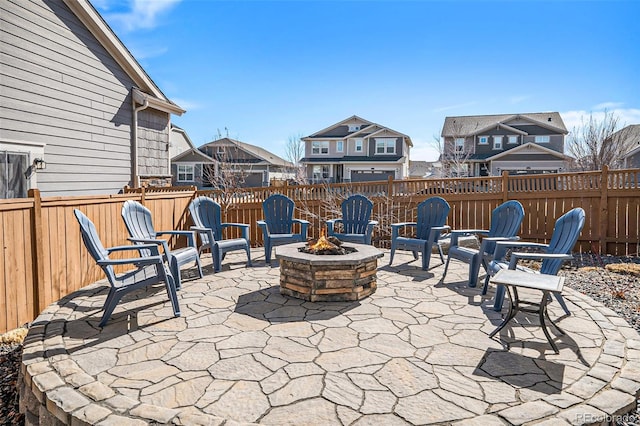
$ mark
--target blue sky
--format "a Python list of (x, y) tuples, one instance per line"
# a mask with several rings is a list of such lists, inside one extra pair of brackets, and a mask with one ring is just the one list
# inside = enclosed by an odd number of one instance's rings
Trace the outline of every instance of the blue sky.
[(413, 141), (412, 160), (435, 160), (434, 137), (440, 134), (445, 116), (559, 111), (570, 131), (591, 113), (597, 116), (607, 110), (616, 114), (622, 124), (640, 124), (640, 1), (322, 1), (92, 0), (93, 4), (165, 94), (188, 112), (172, 121), (186, 130), (196, 147), (215, 139), (220, 134), (263, 147), (282, 157), (288, 139), (300, 134), (306, 136), (354, 114), (411, 136)]

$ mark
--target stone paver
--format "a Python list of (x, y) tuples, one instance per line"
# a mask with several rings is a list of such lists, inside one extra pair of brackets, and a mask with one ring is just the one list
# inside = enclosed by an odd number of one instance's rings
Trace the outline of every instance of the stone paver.
[[(105, 281), (98, 282), (47, 308), (32, 326), (24, 348), (22, 375), (23, 409), (33, 410), (40, 404), (41, 420), (66, 423), (111, 425), (166, 423), (183, 425), (260, 423), (269, 425), (552, 424), (585, 424), (634, 409), (640, 385), (640, 336), (610, 309), (568, 288), (564, 294), (572, 313), (558, 322), (568, 334), (554, 336), (561, 353), (554, 354), (533, 315), (521, 315), (494, 340), (487, 336), (499, 323), (502, 316), (492, 310), (493, 287), (486, 296), (466, 286), (467, 266), (453, 261), (446, 281), (441, 284), (442, 265), (423, 272), (410, 253), (397, 253), (393, 268), (379, 263), (376, 293), (357, 302), (312, 303), (279, 294), (279, 268), (265, 265), (260, 250), (253, 251), (254, 267), (246, 268), (241, 255), (228, 254), (221, 273), (212, 273), (209, 255), (204, 255), (205, 277), (184, 281), (178, 294), (183, 316), (174, 318), (162, 286), (133, 293), (122, 301), (104, 329), (97, 327), (106, 292)], [(557, 303), (550, 304), (551, 318), (563, 316)]]

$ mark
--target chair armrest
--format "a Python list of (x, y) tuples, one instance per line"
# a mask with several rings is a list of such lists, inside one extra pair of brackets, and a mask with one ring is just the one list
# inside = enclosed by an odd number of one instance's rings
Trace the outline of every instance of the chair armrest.
[(201, 234), (205, 234), (208, 236), (209, 240), (209, 244), (212, 245), (216, 241), (212, 229), (207, 227), (202, 227), (192, 226), (190, 229), (198, 234), (202, 243), (205, 244), (205, 242), (203, 239)]
[(140, 239), (131, 237), (127, 240), (137, 243), (139, 243), (161, 245), (166, 256), (170, 253), (167, 240), (161, 239)]
[(193, 231), (200, 232), (205, 232), (211, 228), (204, 227), (192, 226), (189, 228)]
[(513, 252), (510, 260), (509, 269), (515, 269), (517, 264), (518, 260), (522, 259), (535, 260), (553, 259), (560, 260), (569, 260), (573, 259), (573, 255), (569, 254), (541, 253), (533, 253)]
[(301, 219), (293, 219), (294, 224), (295, 223), (299, 223), (301, 227), (300, 233), (302, 240), (302, 241), (306, 241), (308, 232), (308, 227), (310, 223), (309, 221)]
[(380, 223), (376, 220), (370, 220), (368, 223), (369, 226), (375, 226), (379, 224)]
[(292, 221), (295, 223), (304, 224), (309, 225), (310, 223), (309, 221), (301, 219), (293, 219)]
[(240, 228), (242, 233), (242, 238), (248, 241), (249, 241), (250, 224), (232, 223), (222, 223), (221, 225), (223, 230), (228, 227), (231, 227)]
[(462, 229), (460, 230), (451, 230), (450, 232), (451, 240), (450, 245), (451, 247), (456, 246), (458, 246), (458, 238), (461, 236), (473, 234), (488, 234), (489, 232), (488, 230), (478, 229)]
[(193, 231), (186, 231), (173, 230), (169, 231), (161, 231), (156, 233), (156, 235), (176, 235), (180, 236), (181, 235), (186, 237), (188, 241), (188, 245), (193, 246), (191, 247), (197, 248), (196, 244), (195, 243), (195, 236)]
[(97, 261), (98, 266), (117, 265), (134, 264), (136, 265), (163, 264), (163, 256), (151, 256), (149, 257), (130, 258), (124, 259), (115, 259), (101, 260)]
[(444, 225), (442, 226), (435, 226), (430, 229), (429, 241), (434, 242), (438, 241), (437, 235), (441, 233), (443, 231), (452, 229), (448, 225)]
[(401, 223), (397, 223), (391, 224), (389, 225), (393, 228), (399, 228), (407, 226), (417, 226), (417, 223), (415, 222), (403, 222)]
[(503, 260), (506, 254), (508, 249), (519, 248), (536, 248), (540, 250), (544, 250), (548, 248), (547, 244), (523, 241), (509, 240), (507, 241), (497, 241), (495, 249), (493, 255), (493, 260)]
[(135, 244), (137, 245), (117, 246), (111, 247), (106, 249), (108, 253), (130, 250), (134, 250), (139, 251), (145, 249), (149, 250), (156, 255), (158, 254), (158, 248), (157, 244)]

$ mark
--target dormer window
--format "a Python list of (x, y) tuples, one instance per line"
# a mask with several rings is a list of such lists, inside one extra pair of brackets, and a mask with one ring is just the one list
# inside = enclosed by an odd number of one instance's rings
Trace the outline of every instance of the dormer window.
[(359, 131), (361, 126), (356, 124), (349, 124), (348, 126), (349, 132), (352, 132)]

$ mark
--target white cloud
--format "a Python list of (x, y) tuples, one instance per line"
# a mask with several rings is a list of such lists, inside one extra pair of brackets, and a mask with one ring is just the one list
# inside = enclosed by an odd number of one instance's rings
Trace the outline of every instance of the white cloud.
[(198, 102), (187, 100), (189, 99), (183, 99), (174, 97), (170, 97), (171, 101), (187, 111), (191, 111), (200, 109), (203, 107)]
[[(575, 129), (580, 127), (583, 122), (588, 122), (590, 115), (597, 120), (602, 120), (605, 114), (604, 107), (600, 110), (596, 111), (590, 111), (578, 110), (562, 112), (560, 113), (563, 120), (568, 131), (571, 132)], [(613, 114), (618, 118), (619, 128), (632, 124), (640, 124), (640, 109), (634, 108), (622, 108), (610, 109), (606, 108), (608, 113)], [(610, 105), (614, 103), (602, 103), (601, 105)]]
[(470, 102), (446, 106), (441, 107), (433, 109), (433, 112), (441, 112), (449, 110), (465, 108), (465, 107), (472, 106), (478, 103), (479, 102), (473, 101)]
[(436, 161), (439, 157), (439, 153), (437, 149), (432, 142), (427, 142), (417, 139), (412, 138), (414, 146), (410, 149), (410, 161)]
[(624, 104), (620, 102), (603, 102), (592, 107), (592, 110), (611, 110), (619, 108), (621, 108)]
[[(105, 19), (109, 22), (127, 32), (133, 31), (137, 29), (152, 29), (158, 25), (157, 21), (159, 16), (163, 13), (169, 10), (177, 4), (180, 0), (131, 0), (129, 3), (130, 10), (126, 12), (112, 13), (105, 14)], [(104, 1), (98, 2), (104, 10), (109, 10), (108, 4)]]

